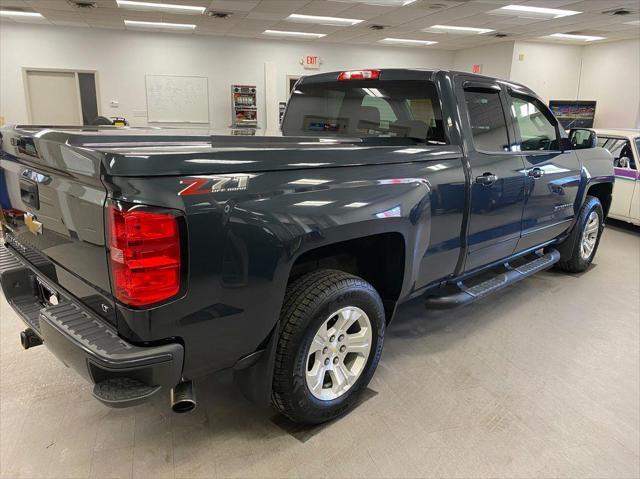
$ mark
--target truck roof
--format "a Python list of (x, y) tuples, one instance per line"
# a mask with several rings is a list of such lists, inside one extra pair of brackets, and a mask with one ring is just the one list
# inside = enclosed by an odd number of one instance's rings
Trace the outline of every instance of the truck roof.
[(434, 68), (380, 68), (372, 67), (370, 68), (340, 70), (303, 76), (299, 80), (300, 84), (308, 84), (330, 82), (337, 81), (338, 75), (344, 71), (354, 71), (379, 70), (381, 74), (380, 80), (386, 81), (391, 80), (434, 80), (437, 74), (442, 74), (451, 77), (461, 75), (499, 82), (513, 87), (518, 90), (536, 95), (531, 89), (524, 85), (513, 81), (490, 76), (455, 70)]

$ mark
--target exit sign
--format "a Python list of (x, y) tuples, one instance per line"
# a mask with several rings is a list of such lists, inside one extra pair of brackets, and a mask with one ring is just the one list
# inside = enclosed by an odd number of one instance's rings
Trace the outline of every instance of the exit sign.
[(319, 69), (321, 61), (320, 57), (317, 56), (307, 55), (302, 58), (301, 62), (305, 70), (306, 69)]
[(482, 72), (482, 64), (474, 64), (472, 67), (472, 73), (477, 74), (481, 74)]

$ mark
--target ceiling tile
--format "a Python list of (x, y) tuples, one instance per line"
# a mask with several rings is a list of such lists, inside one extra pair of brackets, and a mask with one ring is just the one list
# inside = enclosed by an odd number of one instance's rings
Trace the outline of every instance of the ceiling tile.
[(252, 10), (259, 2), (258, 0), (213, 0), (210, 5), (210, 10), (217, 11), (230, 12), (239, 11), (248, 12)]
[(307, 15), (348, 17), (341, 13), (352, 7), (348, 3), (325, 0), (314, 0), (295, 10), (295, 13)]
[(262, 0), (251, 10), (254, 12), (275, 13), (288, 15), (289, 14), (309, 3), (309, 0)]
[(272, 22), (275, 21), (282, 21), (287, 15), (279, 13), (271, 13), (259, 11), (253, 11), (249, 12), (246, 16), (246, 18), (252, 20), (264, 20)]
[(7, 8), (31, 8), (23, 1), (25, 0), (0, 0), (0, 7)]
[(349, 18), (356, 18), (366, 20), (368, 20), (383, 14), (389, 14), (398, 8), (375, 5), (363, 4), (356, 4), (341, 12), (341, 16)]
[[(68, 27), (82, 27), (87, 28), (91, 26), (88, 23), (80, 21), (53, 21), (52, 23), (55, 25), (59, 26)], [(99, 26), (101, 27), (99, 28), (107, 28), (105, 27)], [(99, 27), (96, 24), (95, 27)]]
[(37, 12), (40, 9), (60, 10), (73, 11), (78, 10), (78, 9), (65, 0), (25, 0), (25, 5), (34, 8)]

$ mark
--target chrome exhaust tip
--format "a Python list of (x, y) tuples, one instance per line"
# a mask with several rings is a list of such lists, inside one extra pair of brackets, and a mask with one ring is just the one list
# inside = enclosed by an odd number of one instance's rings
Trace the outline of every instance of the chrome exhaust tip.
[(171, 389), (171, 407), (174, 413), (186, 413), (191, 411), (195, 408), (197, 404), (195, 395), (194, 386), (192, 381), (184, 381), (181, 382)]

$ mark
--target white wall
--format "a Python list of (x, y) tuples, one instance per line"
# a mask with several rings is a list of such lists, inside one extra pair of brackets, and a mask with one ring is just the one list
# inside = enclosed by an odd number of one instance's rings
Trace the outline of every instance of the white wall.
[(505, 42), (496, 44), (456, 51), (454, 57), (454, 63), (453, 68), (458, 71), (471, 72), (474, 64), (480, 64), (482, 68), (481, 74), (495, 77), (503, 79), (509, 79), (511, 68), (511, 62), (514, 46), (514, 42)]
[[(99, 101), (102, 114), (106, 116), (124, 116), (134, 125), (146, 125), (146, 117), (134, 117), (134, 112), (146, 112), (144, 77), (146, 73), (208, 76), (209, 81), (211, 128), (225, 128), (231, 123), (230, 83), (255, 84), (258, 88), (259, 123), (264, 128), (267, 111), (265, 93), (270, 92), (268, 102), (274, 119), (278, 101), (285, 101), (287, 97), (286, 77), (334, 70), (376, 67), (452, 68), (470, 72), (473, 64), (482, 64), (483, 74), (525, 83), (544, 99), (574, 99), (597, 100), (596, 127), (640, 127), (640, 39), (582, 46), (528, 42), (506, 42), (454, 52), (422, 48), (373, 47), (322, 43), (243, 39), (223, 37), (12, 24), (3, 22), (0, 28), (0, 113), (7, 123), (28, 122), (21, 67), (30, 67), (97, 70), (99, 77)], [(299, 63), (300, 58), (307, 54), (320, 56), (323, 60), (320, 70), (304, 70)], [(119, 101), (119, 109), (109, 108), (111, 99)]]
[[(514, 81), (525, 84), (533, 90), (547, 102), (551, 99), (562, 100), (576, 99), (597, 101), (594, 127), (602, 128), (640, 128), (640, 40), (621, 41), (581, 46), (527, 42), (516, 42), (514, 50), (510, 78)], [(521, 61), (520, 54), (525, 55)]]
[(537, 93), (547, 104), (549, 100), (568, 100), (577, 99), (581, 67), (581, 59), (583, 46), (526, 42), (516, 42), (513, 52), (510, 79), (516, 82), (524, 84)]
[(602, 128), (640, 128), (640, 40), (618, 41), (620, 42), (590, 45), (584, 48), (582, 75), (579, 92), (579, 99), (597, 100), (595, 126)]
[[(453, 52), (412, 48), (370, 47), (333, 44), (230, 38), (209, 36), (91, 29), (33, 25), (14, 25), (3, 22), (0, 28), (0, 113), (7, 123), (28, 122), (21, 67), (31, 67), (98, 70), (99, 79), (99, 100), (102, 116), (124, 116), (134, 125), (146, 125), (146, 118), (135, 117), (133, 112), (146, 110), (144, 77), (146, 73), (208, 76), (209, 82), (211, 129), (226, 128), (231, 122), (230, 84), (255, 84), (258, 88), (259, 124), (264, 127), (265, 113), (265, 62), (272, 62), (276, 68), (277, 97), (268, 101), (276, 103), (287, 99), (286, 76), (344, 69), (381, 67), (450, 68), (453, 63)], [(320, 70), (304, 70), (298, 61), (305, 55), (318, 55), (324, 60)], [(111, 99), (119, 101), (119, 108), (109, 108)]]

